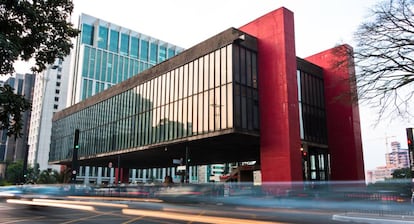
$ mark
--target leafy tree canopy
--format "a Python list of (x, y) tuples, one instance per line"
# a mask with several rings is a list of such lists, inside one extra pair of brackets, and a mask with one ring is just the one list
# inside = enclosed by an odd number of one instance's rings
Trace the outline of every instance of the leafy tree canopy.
[[(27, 61), (33, 57), (35, 64), (31, 71), (36, 73), (44, 70), (48, 64), (52, 64), (57, 58), (63, 59), (64, 56), (68, 55), (73, 45), (70, 39), (77, 36), (80, 31), (74, 28), (69, 19), (73, 9), (73, 4), (71, 0), (0, 0), (0, 75), (12, 74), (14, 71), (13, 63), (18, 60), (23, 60)], [(30, 102), (25, 99), (21, 96), (14, 94), (10, 86), (6, 86), (0, 89), (0, 128), (6, 130), (9, 136), (14, 135), (21, 138), (22, 121), (22, 117), (20, 113), (30, 109)]]
[(17, 60), (21, 59), (27, 61), (33, 57), (35, 61), (35, 66), (31, 69), (35, 72), (39, 72), (45, 69), (47, 64), (52, 64), (56, 58), (62, 58), (69, 54), (72, 46), (71, 38), (76, 37), (79, 32), (68, 20), (73, 10), (73, 4), (71, 0), (0, 0), (0, 75), (11, 74), (14, 72), (13, 63)]

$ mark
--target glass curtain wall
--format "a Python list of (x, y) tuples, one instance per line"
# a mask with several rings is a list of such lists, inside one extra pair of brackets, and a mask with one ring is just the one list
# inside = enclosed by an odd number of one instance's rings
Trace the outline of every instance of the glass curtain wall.
[(188, 63), (171, 70), (133, 88), (54, 122), (53, 126), (50, 161), (69, 159), (70, 152), (73, 146), (73, 133), (75, 129), (80, 129), (80, 145), (79, 156), (91, 155), (152, 144), (229, 129), (259, 132), (259, 125), (257, 83), (257, 58), (256, 53), (240, 46), (231, 44), (204, 55)]
[(310, 142), (327, 145), (326, 119), (324, 91), (324, 87), (323, 78), (306, 72), (305, 71), (297, 70), (298, 92), (300, 124), (300, 131), (301, 139)]
[[(151, 67), (156, 64), (176, 55), (180, 51), (176, 47), (148, 37), (143, 38), (138, 34), (121, 32), (119, 27), (110, 27), (99, 25), (82, 24), (81, 52), (83, 52), (83, 60), (81, 64), (82, 80), (82, 90), (81, 101), (95, 94), (104, 90), (117, 83), (119, 83)], [(94, 33), (97, 33), (98, 38), (94, 39)], [(169, 53), (167, 56), (167, 50)]]

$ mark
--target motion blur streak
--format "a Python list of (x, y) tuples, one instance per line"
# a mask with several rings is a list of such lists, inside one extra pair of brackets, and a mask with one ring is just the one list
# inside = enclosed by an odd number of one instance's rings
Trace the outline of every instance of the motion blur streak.
[(13, 197), (16, 195), (12, 193), (2, 192), (0, 192), (0, 197), (5, 197), (5, 198), (9, 197)]
[(94, 207), (90, 206), (80, 205), (64, 204), (58, 203), (38, 202), (25, 200), (9, 199), (8, 198), (7, 203), (18, 204), (30, 205), (37, 206), (59, 207), (62, 208), (75, 209), (82, 210), (93, 211), (95, 210)]
[(128, 205), (124, 204), (107, 203), (101, 202), (97, 202), (81, 201), (77, 201), (59, 200), (41, 199), (33, 199), (34, 202), (38, 202), (53, 203), (73, 204), (80, 205), (89, 205), (102, 206), (111, 207), (124, 208), (128, 208)]
[(239, 223), (248, 224), (269, 224), (282, 223), (280, 222), (274, 222), (258, 221), (245, 219), (229, 218), (222, 217), (204, 216), (195, 215), (187, 214), (183, 214), (168, 212), (150, 211), (146, 210), (128, 209), (123, 209), (122, 212), (127, 215), (136, 215), (143, 216), (156, 217), (166, 219), (180, 220), (184, 221), (195, 222), (207, 223), (230, 224), (241, 224)]
[(132, 198), (114, 197), (102, 197), (84, 196), (67, 196), (67, 198), (72, 199), (79, 199), (104, 200), (108, 200), (125, 201), (131, 201), (144, 202), (148, 202), (161, 203), (164, 201), (159, 199), (140, 198)]
[[(234, 212), (227, 210), (222, 211), (218, 210), (209, 210), (208, 213), (212, 215), (225, 216), (235, 215), (238, 216), (242, 215), (248, 219), (249, 217), (254, 218), (258, 216), (254, 213), (249, 213), (245, 211), (242, 211), (242, 213), (238, 211), (236, 212)], [(163, 208), (162, 210), (167, 212), (184, 213), (196, 213), (200, 212), (200, 209), (192, 209), (174, 208)]]

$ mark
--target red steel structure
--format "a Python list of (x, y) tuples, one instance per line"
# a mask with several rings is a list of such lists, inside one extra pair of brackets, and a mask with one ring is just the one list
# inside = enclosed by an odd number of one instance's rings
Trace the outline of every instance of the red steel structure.
[[(298, 100), (294, 27), (294, 17), (292, 12), (285, 8), (280, 8), (265, 15), (239, 28), (258, 39), (258, 55), (260, 118), (260, 150), (262, 181), (266, 182), (281, 181), (302, 181), (301, 149), (301, 142), (299, 128)], [(352, 59), (345, 54), (341, 55), (336, 52), (343, 52), (344, 48), (350, 50), (349, 46), (345, 45), (319, 53), (304, 59), (319, 66), (323, 69), (326, 107), (329, 151), (331, 158), (331, 180), (364, 180), (364, 172), (361, 135), (358, 105), (352, 103), (350, 97), (341, 100), (337, 100), (339, 96), (350, 93), (355, 89), (351, 82), (347, 81), (355, 71), (352, 63)], [(334, 63), (342, 60), (345, 63)]]

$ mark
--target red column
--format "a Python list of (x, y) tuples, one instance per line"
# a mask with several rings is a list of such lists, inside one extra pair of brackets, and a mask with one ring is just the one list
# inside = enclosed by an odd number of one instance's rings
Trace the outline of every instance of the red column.
[(281, 181), (302, 181), (302, 167), (301, 162), (297, 87), (296, 72), (296, 61), (294, 31), (294, 22), (293, 13), (285, 8), (280, 8), (265, 15), (241, 27), (240, 30), (255, 36), (258, 40), (258, 73), (260, 116), (260, 146), (262, 181), (266, 182)]
[(352, 76), (355, 72), (353, 60), (348, 52), (352, 51), (351, 47), (347, 45), (343, 45), (335, 48), (330, 49), (306, 58), (309, 61), (323, 68), (324, 70), (324, 78), (328, 133), (328, 143), (331, 156), (332, 180), (364, 180), (364, 169), (360, 122), (359, 111), (358, 104), (352, 102), (351, 95), (355, 89), (355, 84), (349, 81)]
[(119, 168), (115, 168), (115, 183), (118, 184), (120, 180), (120, 183), (129, 183), (129, 169), (127, 168), (120, 168), (120, 171)]

